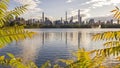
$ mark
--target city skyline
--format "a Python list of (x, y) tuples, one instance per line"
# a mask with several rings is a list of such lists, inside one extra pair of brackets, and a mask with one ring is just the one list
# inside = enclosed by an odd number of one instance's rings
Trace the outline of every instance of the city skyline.
[(12, 9), (17, 6), (26, 4), (30, 4), (29, 8), (28, 6), (28, 11), (23, 15), (21, 16), (24, 17), (26, 19), (35, 18), (40, 19), (42, 15), (41, 15), (43, 11), (45, 14), (45, 16), (53, 20), (60, 19), (62, 17), (65, 21), (65, 14), (66, 10), (68, 13), (68, 17), (75, 16), (78, 14), (78, 10), (80, 9), (81, 10), (81, 14), (82, 14), (86, 15), (83, 17), (86, 18), (99, 17), (104, 16), (102, 17), (107, 16), (111, 16), (112, 13), (109, 12), (113, 9), (114, 9), (115, 6), (118, 6), (119, 8), (120, 4), (119, 5), (120, 1), (118, 0), (50, 0), (52, 1), (44, 0), (10, 0), (11, 6), (10, 4), (9, 9)]

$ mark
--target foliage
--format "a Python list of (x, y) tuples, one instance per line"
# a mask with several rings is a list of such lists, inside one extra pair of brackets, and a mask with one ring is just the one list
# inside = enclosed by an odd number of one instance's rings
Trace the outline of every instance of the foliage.
[(52, 67), (55, 68), (62, 68), (60, 65), (56, 64)]
[[(99, 49), (95, 51), (100, 55), (104, 56), (108, 56), (108, 57), (112, 55), (114, 56), (118, 56), (120, 53), (120, 31), (108, 31), (110, 32), (105, 32), (96, 34), (93, 36), (93, 40), (95, 41), (102, 40), (106, 41), (104, 44), (105, 48), (103, 49)], [(114, 14), (114, 18), (118, 20), (120, 19), (120, 11), (118, 7), (115, 8), (115, 9), (110, 12), (113, 12)], [(114, 68), (119, 68), (120, 66), (120, 65), (118, 65)], [(120, 62), (120, 58), (119, 57), (115, 58), (118, 59)]]
[(4, 47), (6, 44), (10, 43), (15, 40), (16, 40), (16, 41), (25, 39), (27, 37), (32, 37), (32, 35), (36, 33), (32, 32), (29, 32), (24, 30), (23, 26), (17, 26), (11, 27), (4, 25), (9, 23), (7, 22), (9, 22), (16, 17), (24, 13), (27, 9), (27, 5), (22, 6), (18, 7), (16, 7), (16, 8), (12, 10), (8, 10), (8, 5), (10, 0), (0, 0), (0, 48)]
[(16, 26), (14, 27), (5, 27), (0, 29), (0, 48), (4, 47), (6, 44), (10, 43), (15, 40), (16, 41), (23, 40), (27, 37), (30, 37), (31, 39), (32, 35), (36, 34), (33, 32), (29, 32), (24, 30), (23, 26)]
[(32, 23), (30, 24), (26, 24), (25, 28), (91, 28), (91, 25), (89, 24), (80, 24), (82, 25), (74, 24), (65, 24), (53, 25), (55, 24), (49, 25), (42, 24), (36, 23)]
[[(110, 32), (106, 32), (95, 34), (92, 39), (92, 40), (96, 41), (101, 40), (107, 41), (104, 43), (105, 48), (104, 49), (100, 49), (91, 51), (85, 51), (85, 49), (80, 49), (76, 52), (72, 54), (77, 57), (77, 60), (67, 59), (69, 60), (60, 59), (58, 60), (64, 63), (66, 63), (67, 66), (64, 68), (108, 68), (106, 67), (103, 65), (102, 65), (106, 58), (112, 55), (117, 56), (120, 54), (120, 40), (119, 42), (120, 38), (120, 31), (108, 31)], [(120, 66), (120, 65), (115, 64), (117, 65), (116, 66), (112, 68), (119, 68)], [(95, 56), (92, 58), (89, 56), (93, 54), (95, 53)], [(120, 57), (115, 58), (119, 60), (120, 60)]]
[[(27, 9), (26, 7), (28, 6), (26, 5), (18, 7), (16, 7), (16, 8), (12, 10), (8, 10), (8, 5), (10, 0), (0, 0), (0, 48), (2, 48), (9, 43), (11, 43), (13, 41), (23, 40), (27, 37), (31, 37), (30, 38), (36, 33), (32, 32), (29, 32), (25, 30), (24, 30), (23, 26), (17, 26), (17, 25), (13, 27), (6, 26), (6, 24), (16, 17), (24, 13)], [(5, 58), (5, 56), (0, 56), (0, 63), (1, 65), (5, 65), (9, 66), (13, 68), (36, 68), (38, 67), (34, 64), (36, 63), (30, 62), (25, 64), (21, 61), (23, 60), (19, 58), (16, 58), (13, 54), (9, 53), (6, 54), (10, 57), (9, 58)]]
[(116, 19), (120, 19), (120, 11), (118, 7), (115, 8), (115, 9), (110, 12), (114, 12), (114, 18)]
[(20, 15), (24, 13), (27, 9), (27, 5), (22, 6), (18, 7), (17, 7), (14, 9), (10, 11), (9, 9), (8, 11), (8, 5), (10, 0), (0, 0), (0, 46), (1, 48), (5, 46), (7, 44), (15, 40), (17, 41), (21, 39), (23, 40), (24, 39), (27, 37), (31, 37), (34, 33), (35, 32), (29, 32), (24, 30), (23, 26), (15, 26), (13, 27), (5, 26), (5, 23), (10, 22), (10, 20), (14, 19), (15, 17)]
[[(120, 52), (120, 31), (108, 31), (110, 32), (106, 32), (95, 34), (92, 39), (95, 41), (102, 40), (106, 41), (104, 44), (105, 48), (104, 49), (100, 49), (94, 51), (99, 55), (103, 56), (108, 57), (112, 55), (115, 56), (119, 56)], [(117, 67), (113, 67), (115, 68), (119, 68), (120, 66), (120, 65), (115, 66)], [(118, 59), (120, 62), (120, 57), (115, 58)]]
[[(115, 56), (115, 55), (118, 56), (120, 52), (120, 31), (110, 31), (106, 32), (100, 33), (94, 35), (92, 39), (93, 39), (93, 41), (103, 40), (107, 42), (104, 43), (105, 49), (100, 49), (96, 50), (96, 52), (102, 55), (106, 56), (110, 56), (111, 54)], [(119, 19), (120, 19), (120, 12), (118, 7), (115, 8), (115, 9), (110, 12), (114, 12), (115, 14), (114, 13), (114, 18)]]
[(50, 68), (51, 66), (50, 61), (48, 61), (44, 63), (40, 68)]
[[(91, 55), (96, 51), (87, 51), (83, 48), (79, 49), (78, 51), (74, 52), (73, 51), (73, 55), (77, 58), (76, 60), (72, 59), (66, 59), (68, 60), (62, 59), (58, 59), (59, 62), (62, 62), (66, 64), (66, 66), (65, 67), (61, 67), (61, 66), (57, 64), (53, 65), (53, 68), (104, 68), (106, 67), (102, 65), (102, 64), (106, 57), (104, 56), (99, 56), (98, 54), (94, 57), (93, 58), (89, 55)], [(43, 64), (40, 68), (51, 68), (52, 67), (49, 60), (48, 62), (47, 60), (47, 62)]]
[(102, 63), (105, 58), (106, 57), (97, 55), (96, 56), (92, 58), (92, 57), (89, 56), (93, 53), (95, 52), (93, 51), (86, 51), (86, 50), (82, 48), (83, 49), (80, 49), (76, 52), (73, 53), (74, 56), (77, 57), (77, 60), (70, 59), (70, 60), (59, 59), (59, 61), (66, 63), (67, 66), (64, 68), (98, 68), (102, 67)]
[(8, 10), (9, 1), (11, 0), (0, 0), (0, 27), (2, 27), (6, 25), (4, 24), (8, 22), (13, 19), (14, 19), (14, 17), (18, 16), (24, 13), (27, 9), (27, 6), (29, 5), (19, 6), (21, 7), (16, 7), (16, 8), (12, 10)]
[[(97, 34), (93, 36), (93, 40), (95, 41), (100, 40), (107, 40), (107, 42), (103, 44), (105, 45), (103, 46), (107, 47), (104, 49), (100, 49), (92, 51), (87, 51), (84, 49), (80, 49), (76, 52), (73, 53), (73, 55), (77, 58), (76, 60), (72, 59), (66, 59), (68, 60), (60, 59), (58, 61), (66, 63), (66, 67), (64, 68), (104, 68), (106, 67), (102, 65), (103, 62), (106, 57), (106, 56), (110, 56), (112, 53), (112, 55), (116, 55), (118, 56), (120, 52), (120, 31), (109, 31), (111, 32), (106, 32)], [(27, 5), (22, 6), (18, 7), (17, 7), (14, 9), (10, 11), (9, 9), (8, 11), (8, 5), (10, 0), (0, 0), (0, 48), (2, 48), (7, 44), (13, 42), (11, 41), (16, 41), (23, 40), (28, 37), (32, 38), (31, 37), (36, 33), (32, 32), (29, 32), (25, 30), (24, 30), (23, 26), (19, 26), (9, 27), (5, 25), (9, 23), (8, 22), (18, 16), (25, 12), (26, 10)], [(0, 56), (0, 64), (4, 66), (5, 65), (9, 66), (13, 68), (38, 68), (34, 62), (23, 63), (21, 58), (16, 58), (13, 54), (9, 53), (7, 53), (7, 55), (9, 58), (4, 57), (6, 56)], [(120, 18), (120, 14), (119, 9), (117, 6), (116, 9), (111, 12), (113, 12), (115, 13), (114, 17), (117, 19), (119, 19)], [(47, 61), (47, 62), (43, 64), (40, 68), (51, 68), (51, 66), (50, 61)], [(61, 67), (57, 64), (52, 67), (57, 68), (63, 68)], [(96, 53), (97, 54), (93, 57), (91, 57), (91, 53), (92, 55), (95, 51)], [(116, 68), (119, 68), (120, 66), (120, 65), (117, 65)], [(120, 57), (117, 57), (118, 60), (120, 60)], [(78, 25), (77, 27), (79, 27)]]
[(9, 53), (6, 54), (10, 57), (9, 58), (5, 58), (5, 56), (0, 56), (0, 64), (2, 64), (2, 66), (9, 66), (13, 68), (39, 68), (34, 64), (36, 63), (31, 62), (24, 64), (22, 63), (22, 59), (20, 58), (16, 58), (13, 54)]
[(116, 24), (101, 24), (101, 28), (120, 28), (120, 24), (118, 23)]
[(104, 46), (107, 48), (103, 49), (99, 49), (95, 51), (99, 52), (99, 54), (107, 56), (110, 56), (111, 54), (115, 56), (116, 54), (118, 56), (120, 52), (120, 40), (119, 42), (120, 38), (120, 31), (111, 31), (109, 32), (99, 33), (95, 35), (94, 34), (93, 40), (95, 41), (100, 40), (104, 40), (108, 41), (104, 43)]
[[(75, 53), (72, 54), (77, 57), (77, 60), (76, 61), (69, 59), (71, 60), (66, 60), (60, 59), (59, 61), (66, 63), (67, 66), (64, 68), (108, 68), (102, 65), (102, 64), (104, 60), (108, 57), (112, 55), (117, 56), (120, 54), (120, 31), (108, 31), (110, 32), (106, 32), (95, 34), (92, 39), (94, 41), (102, 40), (107, 42), (104, 43), (105, 48), (103, 49), (94, 50), (89, 52), (85, 51), (85, 49), (80, 49)], [(116, 13), (114, 14), (114, 18), (119, 19), (120, 19), (120, 12), (118, 7), (115, 7), (117, 8), (112, 11), (110, 11)], [(91, 58), (90, 55), (92, 53), (96, 53), (95, 57)], [(114, 67), (112, 68), (120, 68), (120, 65), (119, 64)], [(115, 58), (119, 60), (120, 60), (120, 57)]]

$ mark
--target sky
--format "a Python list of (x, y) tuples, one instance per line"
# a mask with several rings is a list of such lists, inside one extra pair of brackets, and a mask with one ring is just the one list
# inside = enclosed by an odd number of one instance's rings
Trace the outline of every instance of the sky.
[(24, 14), (20, 16), (25, 17), (23, 18), (27, 19), (33, 18), (40, 19), (42, 14), (40, 13), (44, 12), (46, 17), (47, 17), (52, 20), (57, 20), (61, 18), (61, 16), (64, 20), (65, 16), (65, 12), (67, 11), (68, 13), (68, 17), (73, 16), (75, 17), (78, 13), (77, 12), (79, 8), (81, 11), (81, 15), (82, 15), (84, 19), (89, 18), (97, 17), (112, 16), (112, 13), (110, 11), (114, 9), (116, 5), (117, 6), (120, 7), (120, 0), (10, 0), (9, 9), (10, 10), (14, 9), (14, 7), (22, 5), (29, 4), (27, 12)]

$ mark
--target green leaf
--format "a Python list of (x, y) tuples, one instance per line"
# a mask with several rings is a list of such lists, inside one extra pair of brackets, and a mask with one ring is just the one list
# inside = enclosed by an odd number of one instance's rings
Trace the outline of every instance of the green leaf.
[(15, 58), (15, 56), (13, 54), (9, 53), (6, 54), (11, 58)]
[(5, 56), (0, 56), (0, 61), (5, 59)]
[(47, 62), (43, 64), (40, 68), (51, 68), (51, 66), (50, 61), (47, 61)]

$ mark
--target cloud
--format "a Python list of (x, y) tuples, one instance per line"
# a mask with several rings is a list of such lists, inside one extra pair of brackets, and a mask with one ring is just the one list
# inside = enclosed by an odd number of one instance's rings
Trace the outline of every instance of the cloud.
[(102, 7), (106, 5), (116, 5), (120, 3), (120, 0), (91, 0), (82, 4), (83, 5), (92, 5), (88, 8), (93, 8)]
[(29, 4), (29, 5), (28, 9), (32, 9), (37, 8), (40, 3), (42, 2), (38, 0), (14, 0), (17, 2), (23, 5), (28, 4)]
[[(21, 16), (24, 17), (26, 19), (41, 19), (42, 17), (41, 18), (43, 10), (44, 9), (42, 9), (38, 6), (42, 3), (41, 2), (40, 0), (14, 0), (17, 2), (23, 5), (28, 4), (30, 5), (26, 8), (28, 8), (28, 11), (24, 14)], [(45, 14), (45, 16), (51, 20), (54, 20), (53, 17)]]
[(40, 15), (40, 14), (42, 10), (43, 9), (39, 8), (39, 4), (41, 4), (41, 1), (39, 0), (13, 0), (21, 4), (22, 5), (29, 4), (28, 8), (27, 6), (28, 10), (24, 15), (23, 13), (22, 17), (26, 17), (24, 18), (28, 19), (32, 17), (35, 17), (35, 15)]
[[(89, 11), (91, 10), (89, 9), (80, 9), (80, 13), (84, 20), (85, 19), (90, 17)], [(73, 16), (75, 20), (76, 18), (77, 20), (78, 10), (79, 9), (74, 9), (76, 10), (72, 10), (70, 13), (69, 17)]]
[(115, 20), (112, 15), (113, 14), (107, 14), (105, 15), (98, 16), (96, 17), (88, 18), (85, 20), (89, 21), (90, 19), (94, 19), (96, 21), (100, 21), (98, 20), (104, 21), (104, 22), (108, 20), (109, 22), (111, 19)]
[[(80, 14), (82, 14), (84, 18), (86, 15), (86, 13), (87, 15), (90, 10), (91, 9), (89, 9), (80, 9)], [(78, 15), (78, 9), (74, 9), (76, 10), (72, 10), (70, 13), (70, 16), (73, 16)]]
[(72, 2), (76, 0), (67, 0), (66, 3), (71, 3)]
[[(38, 20), (42, 19), (42, 16), (40, 15), (36, 15), (29, 18), (34, 19)], [(45, 18), (46, 16), (49, 20), (54, 21), (55, 19), (51, 16), (45, 14)]]
[[(84, 14), (90, 11), (90, 9), (81, 9), (80, 8), (80, 13), (83, 14)], [(73, 10), (69, 13), (72, 15), (77, 15), (78, 13), (78, 11), (79, 9), (74, 9), (76, 10)]]

